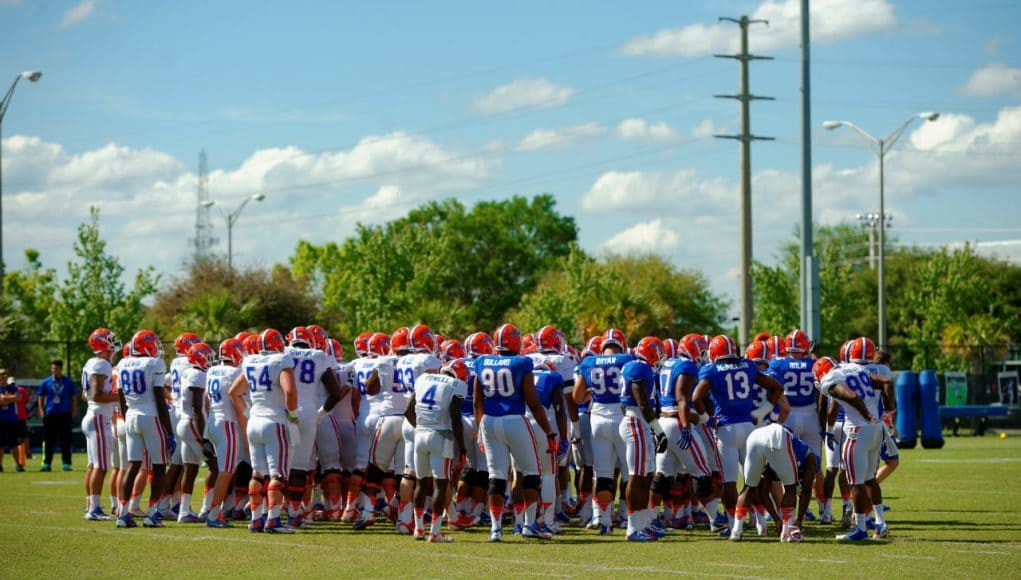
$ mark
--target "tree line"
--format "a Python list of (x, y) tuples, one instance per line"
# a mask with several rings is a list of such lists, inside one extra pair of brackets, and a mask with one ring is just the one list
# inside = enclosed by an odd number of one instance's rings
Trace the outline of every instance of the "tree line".
[[(108, 326), (126, 340), (137, 328), (151, 328), (167, 339), (188, 330), (213, 343), (239, 331), (273, 327), (285, 332), (294, 325), (319, 322), (347, 346), (360, 331), (392, 329), (422, 320), (438, 332), (457, 337), (511, 322), (526, 330), (556, 324), (576, 346), (611, 325), (633, 336), (677, 337), (688, 332), (734, 332), (729, 301), (712, 290), (702, 271), (680, 267), (656, 254), (592, 255), (580, 248), (575, 220), (557, 211), (554, 197), (547, 194), (465, 205), (454, 199), (426, 203), (403, 217), (381, 225), (358, 225), (350, 238), (318, 244), (300, 240), (287, 263), (230, 269), (221, 257), (185, 263), (179, 274), (167, 276), (147, 267), (137, 272), (130, 286), (123, 281), (124, 270), (101, 236), (98, 210), (93, 209), (88, 222), (81, 224), (63, 278), (34, 250), (26, 250), (27, 265), (6, 275), (0, 307), (0, 338), (5, 366), (17, 366), (20, 376), (43, 375), (47, 361), (62, 352), (40, 341), (68, 341), (74, 365), (90, 356), (84, 340), (95, 327)], [(887, 252), (888, 318), (891, 348), (900, 366), (968, 369), (1001, 355), (1017, 340), (1021, 308), (1021, 267), (977, 255), (971, 246), (953, 249), (899, 248)], [(821, 261), (822, 351), (828, 353), (850, 336), (876, 335), (876, 277), (866, 264), (867, 235), (855, 226), (819, 227), (814, 240)], [(797, 231), (774, 265), (754, 264), (756, 329), (781, 334), (799, 325)]]

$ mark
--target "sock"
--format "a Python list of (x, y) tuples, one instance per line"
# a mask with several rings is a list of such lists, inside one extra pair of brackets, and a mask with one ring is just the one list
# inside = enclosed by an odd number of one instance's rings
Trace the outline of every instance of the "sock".
[[(416, 530), (424, 530), (424, 518), (425, 508), (414, 507), (414, 522)], [(434, 516), (434, 520), (438, 519), (438, 516)]]
[(637, 517), (635, 513), (629, 510), (627, 514), (627, 535), (629, 536), (637, 531), (637, 523), (636, 521)]
[(137, 512), (140, 508), (140, 503), (141, 499), (139, 495), (134, 495), (128, 503), (128, 507), (129, 513)]
[(89, 504), (90, 510), (95, 509), (101, 509), (101, 496), (97, 494), (89, 496)]
[(268, 511), (267, 520), (273, 520), (280, 517), (283, 506), (281, 502), (277, 504), (270, 504), (268, 507)]
[(211, 509), (212, 503), (212, 490), (209, 488), (205, 488), (203, 497), (202, 508), (201, 512), (207, 512)]
[(253, 521), (262, 519), (266, 512), (266, 504), (260, 498), (259, 504), (252, 509), (252, 519)]
[(793, 507), (781, 507), (781, 514), (784, 528), (790, 527), (792, 523), (792, 517)]
[(182, 494), (181, 507), (179, 513), (181, 516), (191, 513), (191, 502), (192, 494)]
[(726, 509), (727, 518), (729, 527), (733, 528), (735, 520), (735, 509)]
[(164, 495), (160, 500), (158, 505), (160, 510), (165, 510), (171, 507), (170, 503), (171, 499), (169, 495)]
[(877, 527), (878, 526), (885, 524), (885, 516), (882, 504), (878, 504), (873, 506), (873, 513)]
[(471, 516), (474, 518), (478, 518), (483, 512), (486, 506), (481, 502), (474, 505), (472, 509)]
[(543, 514), (542, 518), (544, 525), (548, 526), (552, 526), (554, 523), (555, 512), (556, 513), (551, 504), (545, 503), (542, 504)]
[(747, 514), (747, 508), (741, 505), (737, 505), (734, 511), (734, 518), (732, 526), (732, 535), (740, 536), (743, 532), (744, 520)]
[(515, 527), (522, 525), (522, 523), (525, 507), (525, 503), (513, 503), (513, 508), (515, 520)]
[(710, 519), (711, 520), (716, 518), (718, 514), (718, 499), (714, 499), (704, 504), (704, 510), (707, 514)]
[(524, 526), (528, 526), (535, 525), (536, 521), (537, 506), (537, 502), (533, 502), (526, 504), (523, 514), (523, 522)]
[(611, 522), (611, 512), (612, 508), (608, 502), (598, 501), (596, 503), (596, 512), (598, 515), (601, 525), (609, 526)]
[(221, 505), (211, 506), (208, 511), (207, 521), (214, 521), (219, 519), (221, 512)]
[(443, 520), (442, 516), (434, 515), (430, 525), (430, 533), (436, 536), (441, 535), (441, 525)]
[(158, 500), (150, 500), (147, 512), (147, 517), (151, 517), (155, 516), (157, 512)]
[(491, 531), (497, 531), (502, 530), (502, 524), (503, 506), (490, 505), (489, 509), (491, 517)]
[(224, 512), (232, 512), (236, 504), (236, 498), (232, 493), (228, 493), (224, 500), (222, 504), (221, 511)]
[(120, 499), (119, 504), (119, 508), (117, 512), (117, 517), (123, 517), (127, 516), (130, 512), (128, 506), (128, 502)]
[(855, 527), (862, 532), (866, 531), (866, 515), (855, 512), (854, 515), (854, 519)]
[(114, 495), (110, 495), (109, 497), (110, 503), (110, 507), (111, 511), (115, 511), (117, 507), (118, 507), (120, 502), (119, 501)]

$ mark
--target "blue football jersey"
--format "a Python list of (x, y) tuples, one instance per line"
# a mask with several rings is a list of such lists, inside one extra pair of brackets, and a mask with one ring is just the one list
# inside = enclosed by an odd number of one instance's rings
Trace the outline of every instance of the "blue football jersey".
[[(678, 378), (683, 375), (697, 377), (699, 373), (699, 368), (692, 360), (684, 358), (670, 358), (665, 361), (661, 367), (659, 373), (658, 398), (662, 411), (673, 412), (678, 412), (678, 405), (675, 388)], [(691, 401), (689, 401), (689, 409), (691, 406)]]
[(813, 358), (796, 359), (788, 357), (772, 360), (769, 366), (769, 374), (775, 378), (783, 385), (785, 393), (791, 407), (801, 407), (814, 405), (816, 401), (815, 379), (812, 370), (814, 363), (817, 361)]
[(554, 390), (562, 390), (564, 383), (562, 376), (558, 373), (553, 371), (542, 369), (537, 369), (533, 371), (535, 388), (541, 403), (544, 408), (551, 408)]
[(711, 387), (711, 395), (715, 408), (714, 414), (719, 417), (719, 425), (734, 424), (752, 421), (751, 413), (755, 406), (759, 388), (754, 382), (759, 372), (754, 362), (744, 358), (734, 361), (711, 363), (702, 367), (699, 372), (699, 381), (707, 379)]
[(473, 361), (474, 370), (484, 398), (484, 413), (490, 416), (523, 415), (526, 407), (521, 387), (525, 375), (533, 371), (533, 361), (526, 356), (514, 356), (484, 355), (479, 357)]
[(462, 405), (461, 413), (465, 416), (474, 416), (474, 405), (473, 401), (474, 393), (474, 388), (476, 380), (476, 376), (474, 366), (474, 358), (466, 357), (460, 360), (466, 365), (468, 371), (467, 388), (467, 394)]
[(621, 378), (622, 390), (620, 398), (620, 403), (625, 406), (637, 406), (639, 402), (633, 397), (632, 383), (637, 382), (644, 382), (644, 387), (646, 395), (650, 400), (656, 388), (656, 373), (648, 363), (643, 360), (633, 360), (625, 364), (621, 372)]
[[(585, 402), (581, 403), (577, 403), (578, 411), (579, 414), (584, 413), (588, 413), (589, 409), (590, 401), (586, 400)], [(581, 372), (579, 371), (580, 365), (575, 365), (572, 373), (576, 376)]]
[(620, 405), (621, 385), (621, 372), (624, 366), (636, 358), (632, 355), (623, 353), (607, 355), (594, 355), (586, 357), (579, 365), (579, 374), (588, 386), (593, 401), (605, 405)]

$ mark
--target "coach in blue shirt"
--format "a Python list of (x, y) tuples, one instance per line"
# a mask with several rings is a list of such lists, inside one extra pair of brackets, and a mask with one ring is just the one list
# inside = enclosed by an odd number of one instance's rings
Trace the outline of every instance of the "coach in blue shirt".
[(55, 445), (59, 442), (62, 455), (64, 471), (71, 471), (72, 467), (71, 439), (73, 418), (78, 416), (78, 388), (74, 382), (62, 373), (63, 362), (55, 359), (51, 364), (51, 375), (42, 381), (38, 391), (39, 401), (38, 405), (39, 413), (44, 423), (44, 458), (41, 471), (50, 471)]

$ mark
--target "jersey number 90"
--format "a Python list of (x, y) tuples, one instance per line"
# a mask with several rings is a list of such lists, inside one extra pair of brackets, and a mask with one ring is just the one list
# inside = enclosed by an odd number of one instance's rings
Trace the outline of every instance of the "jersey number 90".
[(484, 396), (491, 397), (498, 395), (502, 397), (509, 397), (513, 395), (515, 390), (512, 373), (510, 369), (504, 368), (496, 369), (488, 368), (484, 368), (478, 378), (482, 383)]

